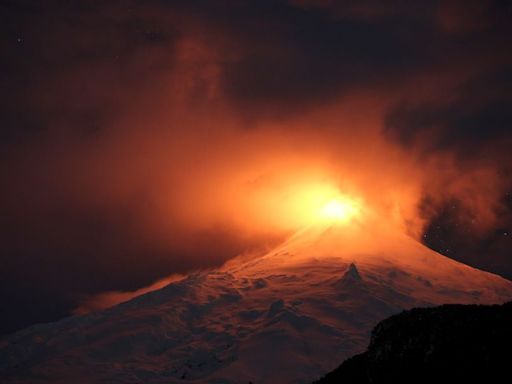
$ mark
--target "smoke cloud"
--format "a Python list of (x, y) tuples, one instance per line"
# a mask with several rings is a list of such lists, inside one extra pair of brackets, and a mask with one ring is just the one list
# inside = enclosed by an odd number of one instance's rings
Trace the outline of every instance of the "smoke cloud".
[(0, 210), (0, 299), (9, 309), (0, 326), (3, 333), (37, 322), (60, 318), (79, 306), (83, 312), (125, 299), (138, 290), (170, 275), (216, 266), (241, 253), (271, 246), (306, 224), (307, 219), (295, 209), (310, 188), (335, 189), (358, 198), (391, 224), (446, 255), (512, 278), (511, 243), (512, 214), (511, 181), (512, 64), (509, 2), (426, 2), (414, 7), (409, 2), (393, 1), (385, 7), (379, 2), (246, 1), (242, 2), (156, 1), (142, 2), (36, 2), (28, 1), (2, 2), (0, 16), (2, 35), (0, 114)]

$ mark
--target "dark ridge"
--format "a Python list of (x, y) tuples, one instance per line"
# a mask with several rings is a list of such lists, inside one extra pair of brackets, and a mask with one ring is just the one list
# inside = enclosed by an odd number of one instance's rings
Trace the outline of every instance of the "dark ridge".
[(446, 305), (430, 308), (416, 308), (393, 316), (381, 322), (373, 329), (371, 341), (367, 351), (348, 359), (333, 371), (321, 379), (315, 384), (419, 383), (450, 382), (454, 383), (471, 382), (500, 382), (510, 375), (510, 362), (512, 342), (512, 302), (501, 305)]

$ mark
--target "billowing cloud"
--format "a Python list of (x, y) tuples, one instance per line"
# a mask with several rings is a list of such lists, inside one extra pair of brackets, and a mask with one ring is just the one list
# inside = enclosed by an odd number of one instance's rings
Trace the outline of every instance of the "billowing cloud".
[(511, 242), (502, 235), (510, 229), (510, 64), (510, 26), (505, 15), (511, 10), (499, 2), (426, 2), (419, 7), (399, 0), (384, 8), (380, 2), (222, 1), (75, 2), (71, 3), (19, 1), (2, 3), (1, 17), (3, 55), (0, 62), (3, 91), (0, 97), (0, 190), (1, 301), (11, 309), (2, 320), (2, 331), (62, 316), (81, 304), (84, 311), (127, 298), (137, 290), (169, 275), (215, 266), (244, 251), (268, 247), (305, 224), (319, 196), (326, 197), (334, 190), (354, 196), (391, 223), (453, 257), (511, 277), (512, 264), (507, 256)]

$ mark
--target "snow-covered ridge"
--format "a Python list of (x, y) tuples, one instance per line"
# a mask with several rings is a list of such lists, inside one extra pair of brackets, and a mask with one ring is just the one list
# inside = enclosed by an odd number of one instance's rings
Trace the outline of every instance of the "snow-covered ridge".
[(368, 343), (370, 331), (377, 322), (390, 315), (407, 308), (448, 303), (502, 303), (512, 298), (512, 283), (498, 276), (471, 268), (436, 253), (405, 236), (386, 237), (386, 241), (373, 241), (363, 238), (353, 242), (354, 233), (335, 227), (315, 227), (301, 232), (273, 251), (249, 261), (233, 261), (221, 268), (191, 275), (182, 280), (104, 311), (87, 315), (73, 317), (54, 323), (34, 326), (0, 340), (0, 375), (2, 382), (61, 383), (181, 383), (188, 381), (202, 383), (308, 383), (336, 367), (346, 358), (365, 349)]

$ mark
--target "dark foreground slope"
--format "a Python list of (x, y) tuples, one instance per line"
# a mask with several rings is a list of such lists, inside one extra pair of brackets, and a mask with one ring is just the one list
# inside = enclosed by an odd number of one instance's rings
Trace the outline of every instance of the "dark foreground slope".
[(503, 305), (447, 305), (431, 308), (413, 309), (391, 317), (381, 322), (374, 328), (368, 350), (347, 360), (339, 367), (317, 382), (317, 384), (352, 383), (388, 383), (477, 382), (509, 382), (512, 371), (512, 301)]

